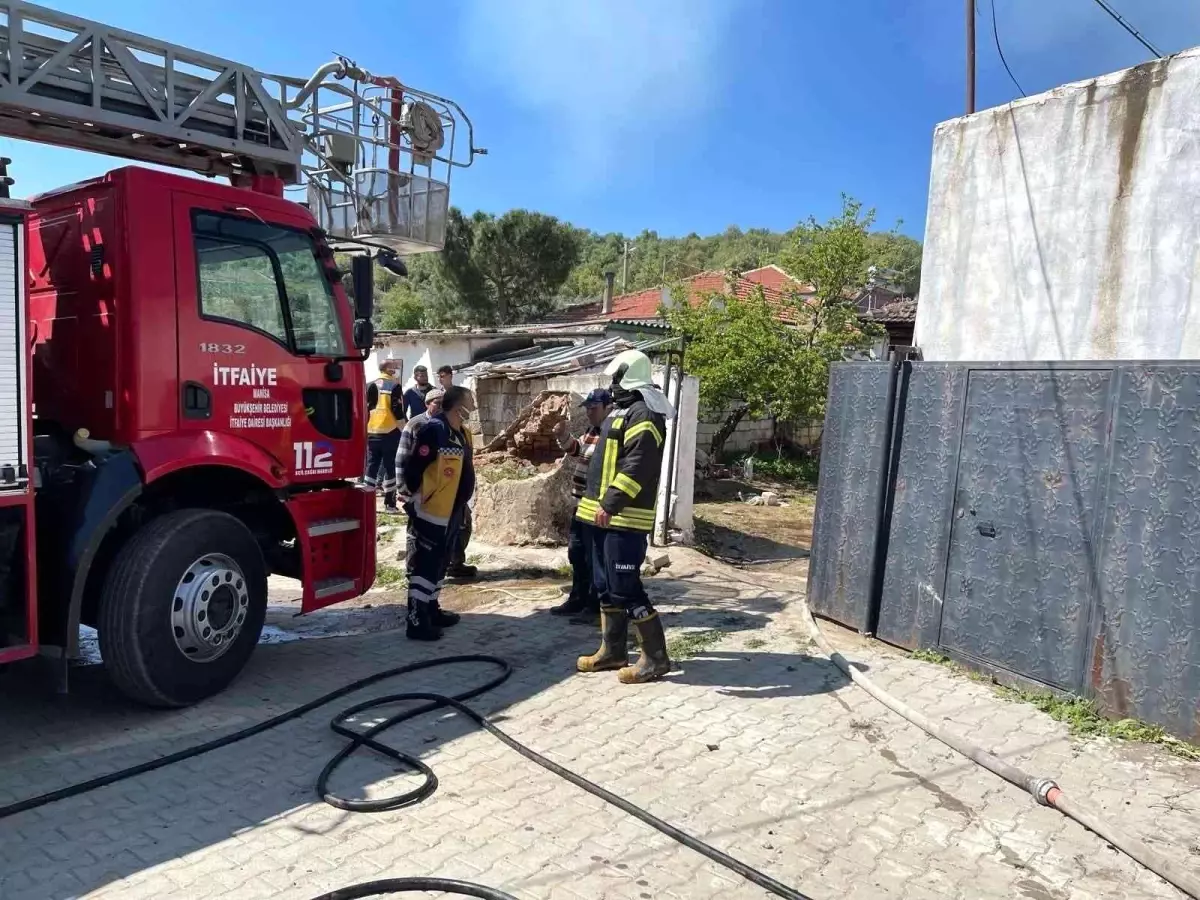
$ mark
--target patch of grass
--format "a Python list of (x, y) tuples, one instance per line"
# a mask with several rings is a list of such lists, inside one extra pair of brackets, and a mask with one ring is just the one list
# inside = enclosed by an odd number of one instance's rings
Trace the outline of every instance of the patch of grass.
[(763, 647), (766, 645), (766, 641), (758, 637), (751, 637), (745, 642), (745, 646), (749, 649), (755, 650)]
[(668, 655), (676, 661), (693, 657), (712, 647), (725, 638), (725, 633), (718, 630), (704, 630), (706, 631), (685, 632), (670, 639), (667, 645)]
[(911, 652), (910, 658), (920, 661), (945, 666), (955, 667), (955, 665), (951, 658), (932, 649), (922, 648)]
[(1014, 701), (1028, 703), (1057, 721), (1064, 723), (1072, 734), (1084, 737), (1105, 737), (1134, 742), (1159, 745), (1174, 755), (1193, 761), (1200, 761), (1200, 747), (1172, 736), (1161, 727), (1130, 718), (1113, 720), (1102, 715), (1093, 700), (1073, 696), (1060, 696), (1045, 692), (997, 686), (997, 691), (1002, 697)]
[(946, 667), (972, 680), (989, 683), (1000, 697), (1009, 701), (1026, 703), (1067, 726), (1070, 733), (1080, 737), (1106, 737), (1114, 739), (1161, 746), (1174, 755), (1193, 761), (1200, 761), (1200, 747), (1172, 736), (1161, 727), (1132, 719), (1111, 720), (1099, 711), (1094, 701), (1071, 695), (1059, 695), (1044, 691), (1022, 689), (999, 685), (991, 676), (980, 673), (961, 665), (946, 655), (932, 649), (920, 649), (910, 653), (910, 658)]
[(478, 470), (478, 474), (481, 479), (489, 483), (495, 483), (508, 480), (521, 480), (533, 477), (536, 472), (534, 468), (522, 466), (510, 460), (499, 464), (482, 467)]
[(558, 565), (553, 571), (556, 575), (563, 578), (573, 578), (574, 572), (572, 566), (569, 564)]
[(377, 564), (376, 569), (376, 576), (375, 585), (384, 587), (391, 586), (404, 582), (406, 579), (406, 573), (404, 569), (399, 567), (386, 564)]

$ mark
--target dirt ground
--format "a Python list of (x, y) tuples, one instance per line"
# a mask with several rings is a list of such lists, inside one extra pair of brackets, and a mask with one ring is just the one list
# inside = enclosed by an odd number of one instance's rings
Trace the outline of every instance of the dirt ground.
[[(697, 549), (730, 564), (797, 577), (806, 577), (815, 503), (815, 491), (790, 485), (759, 481), (724, 480), (698, 480), (696, 485), (695, 524)], [(744, 503), (745, 499), (762, 494), (765, 490), (776, 492), (785, 506), (755, 506)]]

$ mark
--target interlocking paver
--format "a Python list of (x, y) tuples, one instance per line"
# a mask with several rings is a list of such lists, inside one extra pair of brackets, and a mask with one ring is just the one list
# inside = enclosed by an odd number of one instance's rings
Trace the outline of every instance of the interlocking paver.
[[(473, 704), (522, 742), (814, 897), (949, 898), (1177, 898), (1179, 894), (1095, 837), (933, 741), (853, 686), (828, 662), (811, 655), (792, 588), (673, 551), (672, 582), (653, 581), (670, 630), (721, 628), (729, 635), (660, 684), (628, 689), (609, 675), (573, 676), (573, 658), (596, 641), (591, 632), (540, 616), (512, 599), (478, 608), (437, 648), (411, 645), (395, 632), (262, 647), (245, 676), (228, 693), (192, 710), (160, 714), (128, 707), (93, 673), (83, 673), (71, 698), (36, 702), (13, 691), (0, 700), (0, 802), (62, 786), (235, 730), (373, 671), (436, 655), (485, 652), (514, 660), (514, 678)], [(32, 898), (308, 898), (349, 882), (430, 873), (491, 883), (523, 898), (760, 899), (765, 892), (532, 764), (454, 715), (431, 716), (399, 727), (384, 739), (421, 756), (438, 774), (441, 789), (419, 806), (373, 815), (348, 814), (326, 806), (313, 794), (314, 777), (342, 742), (326, 728), (331, 709), (209, 755), (0, 823), (0, 896)], [(845, 653), (867, 665), (875, 682), (1020, 765), (1049, 776), (1133, 833), (1159, 838), (1161, 850), (1200, 859), (1200, 768), (1146, 749), (1072, 741), (1061, 726), (1026, 706), (1001, 701), (986, 687), (864, 642), (851, 642)], [(418, 779), (363, 751), (338, 771), (331, 787), (348, 796), (382, 797), (413, 788)], [(462, 691), (491, 674), (483, 665), (462, 665), (375, 686), (367, 696), (407, 690)], [(364, 728), (392, 710), (372, 710), (355, 723)]]

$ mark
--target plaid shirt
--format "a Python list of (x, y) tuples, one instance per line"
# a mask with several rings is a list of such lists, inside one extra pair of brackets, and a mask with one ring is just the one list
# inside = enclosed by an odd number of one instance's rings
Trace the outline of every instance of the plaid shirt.
[[(396, 458), (396, 469), (397, 473), (403, 472), (404, 463), (411, 455), (416, 443), (416, 436), (420, 428), (431, 419), (427, 412), (423, 412), (408, 420), (401, 433)], [(398, 481), (401, 494), (407, 496), (407, 491), (403, 477), (399, 476)]]
[(579, 438), (573, 438), (566, 449), (566, 455), (570, 457), (575, 466), (572, 476), (572, 495), (577, 499), (583, 497), (586, 490), (588, 469), (600, 435), (601, 430), (600, 426), (592, 426)]

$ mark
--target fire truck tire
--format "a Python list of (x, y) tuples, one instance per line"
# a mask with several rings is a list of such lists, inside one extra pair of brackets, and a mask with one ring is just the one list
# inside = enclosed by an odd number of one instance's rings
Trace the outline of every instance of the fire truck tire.
[(98, 626), (101, 655), (114, 684), (130, 698), (152, 707), (181, 708), (220, 692), (234, 680), (250, 658), (261, 635), (267, 604), (267, 571), (260, 548), (248, 529), (237, 519), (225, 513), (202, 509), (187, 509), (164, 514), (139, 530), (119, 553), (107, 577), (101, 597)]

